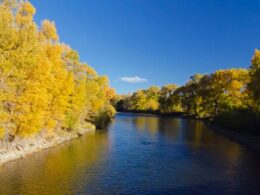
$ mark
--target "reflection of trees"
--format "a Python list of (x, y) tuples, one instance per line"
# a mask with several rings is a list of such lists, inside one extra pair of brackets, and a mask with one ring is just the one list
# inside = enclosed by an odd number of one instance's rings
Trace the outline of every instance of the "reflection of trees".
[(175, 140), (179, 134), (180, 130), (180, 120), (182, 119), (172, 118), (160, 118), (159, 125), (160, 133), (166, 136), (168, 137), (166, 138), (170, 138)]
[(196, 122), (194, 126), (194, 141), (195, 147), (198, 147), (200, 144), (202, 140), (201, 141), (202, 137), (203, 127), (202, 125), (204, 125), (200, 122)]
[(145, 117), (141, 116), (142, 117), (135, 117), (133, 120), (134, 125), (136, 129), (143, 131), (145, 130), (152, 134), (154, 134), (158, 131), (159, 127), (159, 118), (157, 117), (149, 116)]
[(147, 121), (146, 120), (147, 117), (135, 117), (133, 120), (134, 125), (136, 129), (141, 130), (145, 130)]
[(185, 120), (185, 128), (187, 132), (185, 136), (185, 140), (190, 140), (192, 144), (189, 144), (188, 147), (193, 150), (195, 149), (200, 151), (202, 147), (203, 148), (208, 152), (210, 156), (218, 161), (223, 163), (233, 168), (240, 163), (241, 153), (241, 149), (242, 149), (240, 145), (236, 143), (231, 141), (225, 137), (215, 132), (204, 125), (203, 122), (195, 120)]
[[(186, 137), (192, 141), (194, 147), (199, 147), (202, 143), (203, 145), (203, 130), (204, 126), (202, 122), (196, 120), (190, 119), (188, 120), (183, 121), (184, 125), (184, 128), (187, 129)], [(206, 140), (210, 139), (210, 134), (205, 133), (206, 137), (207, 136)]]
[[(0, 181), (1, 185), (0, 189), (0, 193), (7, 194), (16, 194), (19, 192), (23, 192), (26, 194), (63, 194), (69, 190), (80, 178), (76, 178), (73, 176), (81, 176), (82, 171), (90, 169), (94, 165), (96, 166), (98, 163), (107, 152), (109, 145), (108, 139), (106, 133), (91, 133), (82, 137), (82, 138), (49, 150), (50, 151), (44, 151), (16, 162), (13, 165), (7, 166), (3, 173), (0, 172)], [(7, 180), (1, 180), (9, 176)], [(84, 177), (89, 176), (85, 174)]]
[(180, 123), (181, 119), (173, 118), (167, 118), (152, 116), (146, 116), (148, 117), (142, 116), (133, 118), (133, 123), (136, 129), (141, 131), (145, 131), (144, 130), (150, 133), (151, 134), (159, 133), (167, 136), (168, 137), (175, 139), (177, 136), (179, 132), (180, 128)]
[(159, 131), (159, 118), (157, 117), (147, 117), (146, 124), (146, 129), (150, 132), (148, 133), (153, 134), (157, 133), (158, 129)]

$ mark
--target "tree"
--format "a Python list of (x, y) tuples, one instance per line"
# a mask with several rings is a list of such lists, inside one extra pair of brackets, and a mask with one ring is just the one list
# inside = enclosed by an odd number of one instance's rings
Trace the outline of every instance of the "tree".
[(56, 31), (55, 23), (48, 20), (44, 20), (41, 25), (40, 36), (40, 38), (44, 40), (53, 42), (58, 41), (59, 37), (57, 34), (57, 29)]
[(7, 139), (9, 135), (25, 137), (35, 135), (41, 132), (45, 132), (51, 133), (58, 129), (72, 130), (79, 126), (83, 125), (88, 117), (99, 118), (100, 114), (111, 117), (114, 113), (114, 111), (110, 104), (110, 100), (114, 97), (114, 92), (109, 86), (108, 78), (103, 76), (99, 76), (94, 69), (86, 64), (80, 62), (79, 54), (68, 46), (59, 42), (59, 37), (54, 22), (45, 19), (39, 29), (34, 21), (35, 9), (29, 1), (9, 1), (5, 0), (0, 6), (0, 118), (1, 122), (0, 129), (0, 137)]
[(174, 110), (174, 103), (173, 98), (170, 97), (174, 94), (174, 92), (178, 87), (177, 85), (173, 84), (169, 84), (164, 86), (163, 86), (160, 91), (159, 101), (160, 105), (160, 110), (163, 112), (173, 112)]
[(200, 82), (203, 77), (204, 76), (200, 74), (196, 74), (192, 76), (191, 76), (189, 81), (176, 92), (178, 93), (174, 95), (176, 96), (178, 102), (178, 96), (179, 96), (183, 109), (184, 110), (188, 113), (192, 115), (195, 115), (199, 117), (202, 115), (202, 105), (201, 107), (202, 102), (201, 89), (201, 84)]
[(158, 103), (160, 92), (160, 88), (156, 86), (151, 86), (149, 89), (145, 90), (146, 100), (145, 106), (145, 110), (148, 110), (153, 111), (158, 110), (159, 106), (159, 101)]
[(242, 103), (241, 98), (246, 88), (248, 81), (248, 71), (245, 69), (228, 69), (226, 70), (220, 70), (208, 76), (203, 77), (201, 80), (201, 94), (203, 98), (204, 109), (207, 110), (210, 115), (217, 116), (221, 108), (228, 107), (233, 108), (237, 107), (242, 106), (243, 102)]
[(139, 110), (141, 111), (146, 109), (146, 98), (145, 91), (143, 90), (139, 90), (134, 93), (133, 94), (130, 99), (131, 99), (131, 107), (132, 105), (131, 109), (135, 110)]
[(252, 63), (249, 69), (250, 77), (250, 81), (248, 85), (249, 90), (252, 92), (254, 101), (255, 101), (254, 108), (255, 106), (256, 110), (260, 110), (260, 75), (260, 51), (256, 49), (255, 52), (254, 57), (253, 55)]

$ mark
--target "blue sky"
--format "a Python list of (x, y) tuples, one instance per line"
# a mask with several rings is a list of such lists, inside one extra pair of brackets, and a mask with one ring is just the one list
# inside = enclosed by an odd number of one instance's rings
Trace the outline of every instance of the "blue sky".
[(111, 85), (120, 93), (132, 92), (140, 88), (146, 88), (152, 85), (162, 86), (169, 83), (184, 84), (194, 73), (209, 73), (219, 69), (235, 67), (248, 67), (255, 48), (260, 48), (260, 0), (254, 0), (90, 0), (31, 0), (37, 11), (35, 18), (38, 24), (44, 19), (49, 19), (55, 21), (61, 41), (70, 45), (79, 52), (82, 61), (87, 63), (96, 69), (100, 75), (109, 75)]

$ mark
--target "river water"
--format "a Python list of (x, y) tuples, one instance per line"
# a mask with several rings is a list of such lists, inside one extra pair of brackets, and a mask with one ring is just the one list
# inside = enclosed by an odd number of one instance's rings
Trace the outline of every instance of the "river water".
[(196, 120), (139, 114), (129, 114), (121, 113), (116, 115), (115, 119), (106, 130), (101, 130), (84, 135), (80, 138), (51, 149), (36, 153), (22, 159), (8, 163), (0, 168), (0, 194), (9, 194), (13, 195), (20, 194), (91, 194), (95, 195), (104, 194), (112, 195), (117, 194), (214, 194), (260, 194), (260, 157), (255, 153), (206, 127), (202, 122)]

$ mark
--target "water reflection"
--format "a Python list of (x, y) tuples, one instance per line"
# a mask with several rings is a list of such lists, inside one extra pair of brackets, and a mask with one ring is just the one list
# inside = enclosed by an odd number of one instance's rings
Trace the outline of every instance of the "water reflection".
[(27, 158), (9, 163), (0, 168), (0, 194), (260, 194), (260, 190), (258, 185), (260, 178), (260, 157), (242, 146), (207, 128), (202, 122), (194, 120), (138, 114), (119, 114), (107, 130), (85, 135), (81, 138), (46, 151), (31, 155)]
[(69, 192), (74, 190), (73, 189), (81, 177), (84, 177), (84, 181), (91, 180), (92, 174), (84, 174), (84, 172), (91, 170), (95, 165), (95, 167), (99, 166), (99, 162), (106, 157), (109, 146), (108, 134), (103, 132), (92, 132), (77, 140), (75, 140), (70, 143), (66, 143), (61, 146), (35, 154), (23, 159), (9, 163), (3, 166), (0, 173), (1, 177), (0, 178), (0, 194), (37, 194), (41, 191), (41, 194), (64, 194), (65, 191)]
[(159, 132), (173, 138), (176, 138), (178, 133), (178, 131), (180, 128), (180, 119), (172, 120), (169, 118), (165, 118), (157, 116), (149, 115), (140, 115), (142, 116), (135, 117), (133, 118), (132, 123), (133, 123), (135, 128), (141, 131), (146, 131), (152, 135), (154, 135), (158, 133)]

